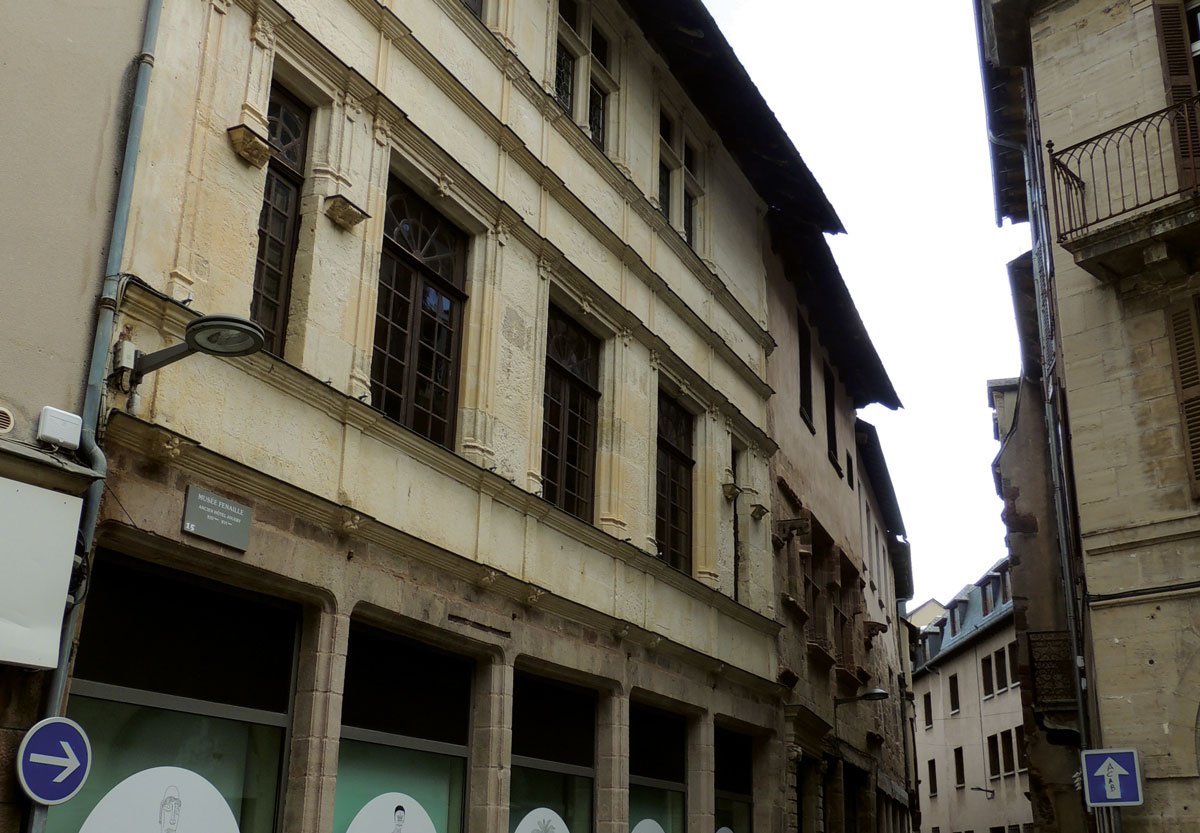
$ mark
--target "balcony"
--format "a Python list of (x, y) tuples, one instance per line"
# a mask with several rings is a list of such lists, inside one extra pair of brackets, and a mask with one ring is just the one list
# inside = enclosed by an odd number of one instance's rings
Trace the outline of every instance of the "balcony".
[(1151, 271), (1166, 279), (1185, 275), (1200, 243), (1194, 242), (1196, 228), (1200, 227), (1200, 96), (1193, 97), (1058, 151), (1048, 142), (1057, 241), (1072, 254), (1079, 265), (1101, 279), (1111, 280)]

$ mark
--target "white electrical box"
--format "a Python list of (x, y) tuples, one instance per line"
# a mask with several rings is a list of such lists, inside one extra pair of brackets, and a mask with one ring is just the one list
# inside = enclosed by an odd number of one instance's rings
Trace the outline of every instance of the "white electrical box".
[(49, 406), (44, 406), (41, 412), (38, 425), (37, 439), (42, 442), (69, 450), (74, 450), (79, 447), (81, 434), (82, 420), (80, 416)]
[(79, 498), (17, 481), (0, 478), (0, 662), (45, 669), (53, 668), (57, 665), (60, 635), (74, 559), (75, 544), (83, 501)]

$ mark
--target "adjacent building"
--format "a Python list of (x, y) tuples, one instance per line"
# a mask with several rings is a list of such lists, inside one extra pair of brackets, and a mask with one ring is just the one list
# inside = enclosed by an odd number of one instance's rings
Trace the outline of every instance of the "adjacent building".
[[(1200, 766), (1196, 744), (1200, 703), (1195, 626), (1199, 577), (1192, 554), (1200, 537), (1196, 353), (1200, 342), (1197, 307), (1197, 137), (1196, 56), (1200, 50), (1197, 4), (1190, 2), (1036, 2), (977, 0), (976, 8), (998, 220), (1030, 221), (1034, 248), (1009, 265), (1023, 358), (1021, 377), (989, 384), (1002, 447), (995, 466), (1009, 534), (1021, 685), (1036, 830), (1078, 831), (1093, 823), (1075, 786), (1081, 748), (1135, 748), (1140, 756), (1144, 804), (1097, 811), (1099, 828), (1133, 831), (1177, 830), (1193, 823)], [(1132, 775), (1119, 787), (1122, 798), (1135, 799)]]
[(1033, 830), (1020, 684), (1009, 560), (1001, 559), (975, 584), (966, 586), (946, 607), (943, 614), (921, 628), (912, 681), (917, 712), (916, 745), (923, 829), (943, 833), (1018, 833)]
[[(4, 829), (103, 830), (130, 816), (221, 831), (529, 833), (910, 831), (915, 807), (907, 635), (898, 607), (912, 595), (909, 546), (877, 435), (855, 412), (871, 402), (900, 406), (823, 238), (843, 229), (837, 215), (699, 0), (638, 4), (601, 0), (153, 0), (108, 4), (104, 18), (21, 16), (2, 38), (34, 51), (47, 40), (82, 53), (51, 86), (63, 106), (29, 105), (13, 173), (53, 165), (58, 176), (3, 239), (25, 271), (14, 349), (40, 363), (0, 392), (21, 440), (0, 459), (38, 453), (39, 486), (82, 498), (80, 523), (66, 522), (67, 557), (78, 554), (58, 671), (3, 669), (8, 749), (39, 715), (63, 710), (91, 734), (94, 768), (81, 794), (36, 813), (16, 790), (9, 757), (2, 762)], [(82, 417), (82, 458), (38, 439), (27, 424), (42, 403)], [(198, 332), (212, 314), (247, 316), (262, 328), (262, 351), (229, 359), (203, 354), (256, 336)], [(145, 357), (183, 343), (173, 362), (149, 370)], [(62, 136), (67, 124), (81, 136), (61, 150), (38, 139)], [(63, 226), (69, 235), (47, 248), (46, 230)], [(33, 524), (9, 512), (4, 533)]]

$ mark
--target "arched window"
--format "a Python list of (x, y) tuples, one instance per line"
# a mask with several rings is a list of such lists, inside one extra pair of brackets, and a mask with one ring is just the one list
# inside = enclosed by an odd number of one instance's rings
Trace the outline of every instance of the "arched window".
[(389, 183), (381, 261), (371, 377), (372, 405), (388, 416), (433, 441), (449, 448), (453, 443), (463, 305), (467, 297), (462, 290), (467, 236), (395, 177)]

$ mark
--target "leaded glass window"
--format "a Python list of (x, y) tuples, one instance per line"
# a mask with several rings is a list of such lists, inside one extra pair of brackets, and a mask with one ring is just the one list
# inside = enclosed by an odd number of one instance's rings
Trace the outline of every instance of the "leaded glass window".
[(672, 172), (670, 167), (665, 163), (660, 162), (659, 169), (659, 207), (664, 216), (670, 218), (671, 206), (671, 192)]
[(599, 392), (598, 387), (600, 341), (555, 307), (550, 306), (547, 336), (547, 361), (544, 392), (542, 476), (545, 499), (585, 521), (591, 521)]
[(394, 178), (390, 181), (385, 220), (384, 244), (381, 259), (371, 375), (372, 405), (388, 416), (434, 442), (448, 447), (452, 446), (457, 389), (458, 357), (461, 340), (462, 308), (466, 298), (461, 289), (466, 236), (404, 184)]
[(555, 77), (555, 98), (568, 113), (572, 112), (574, 83), (574, 78), (576, 58), (560, 40), (557, 50)]
[(594, 82), (590, 85), (589, 100), (589, 126), (592, 142), (598, 147), (604, 150), (605, 142), (605, 129), (607, 94)]
[(285, 335), (299, 220), (299, 206), (306, 160), (309, 110), (279, 86), (272, 88), (268, 109), (268, 137), (276, 152), (268, 164), (263, 201), (258, 224), (258, 245), (250, 317), (263, 328), (266, 337), (264, 349), (276, 355), (282, 354)]
[(692, 444), (694, 417), (673, 398), (660, 391), (658, 406), (658, 424), (656, 494), (656, 536), (659, 556), (678, 570), (691, 574), (692, 480)]

